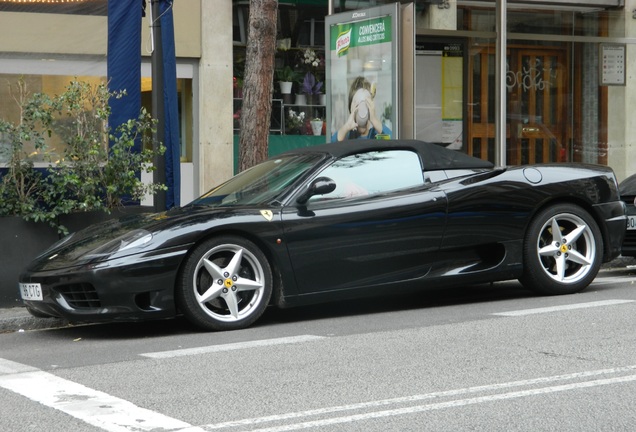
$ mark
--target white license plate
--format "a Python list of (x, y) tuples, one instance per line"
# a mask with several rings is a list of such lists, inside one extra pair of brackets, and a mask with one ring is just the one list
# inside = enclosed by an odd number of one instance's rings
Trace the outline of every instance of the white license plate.
[(628, 216), (627, 223), (627, 230), (636, 230), (636, 216)]
[(41, 284), (37, 283), (19, 283), (19, 287), (22, 299), (25, 300), (43, 300), (43, 296), (42, 291)]

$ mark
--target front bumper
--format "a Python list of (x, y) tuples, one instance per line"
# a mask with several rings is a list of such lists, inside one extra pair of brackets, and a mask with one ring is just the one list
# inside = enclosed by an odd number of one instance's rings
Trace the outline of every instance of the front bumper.
[(142, 254), (75, 267), (54, 270), (28, 271), (20, 276), (20, 283), (40, 283), (43, 300), (24, 300), (25, 306), (47, 315), (64, 318), (70, 322), (101, 322), (146, 320), (173, 317), (177, 313), (174, 298), (174, 292), (177, 272), (187, 250), (174, 250), (148, 257)]

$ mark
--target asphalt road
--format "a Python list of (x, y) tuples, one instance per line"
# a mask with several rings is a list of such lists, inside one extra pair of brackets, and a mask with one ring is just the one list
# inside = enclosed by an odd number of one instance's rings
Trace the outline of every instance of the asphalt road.
[(0, 431), (292, 431), (636, 431), (636, 291), (634, 269), (604, 270), (588, 290), (572, 296), (536, 297), (514, 282), (421, 293), (417, 295), (324, 305), (286, 310), (269, 310), (256, 326), (239, 332), (199, 333), (181, 319), (139, 324), (96, 325), (0, 334)]

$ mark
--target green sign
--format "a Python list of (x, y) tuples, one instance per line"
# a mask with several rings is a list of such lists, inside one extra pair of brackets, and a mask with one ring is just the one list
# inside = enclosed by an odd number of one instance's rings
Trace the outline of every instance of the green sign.
[(392, 38), (391, 17), (387, 16), (368, 20), (344, 24), (333, 25), (330, 30), (331, 34), (331, 45), (330, 49), (337, 51), (338, 56), (345, 56), (351, 47), (358, 47), (382, 43), (391, 42)]

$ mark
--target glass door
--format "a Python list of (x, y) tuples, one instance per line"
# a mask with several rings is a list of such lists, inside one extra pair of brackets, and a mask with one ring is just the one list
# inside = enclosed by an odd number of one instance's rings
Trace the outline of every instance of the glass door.
[[(506, 86), (507, 92), (506, 165), (516, 165), (566, 161), (568, 153), (567, 145), (571, 137), (570, 124), (568, 117), (567, 102), (570, 91), (567, 78), (567, 50), (562, 48), (534, 46), (509, 46), (507, 58)], [(470, 58), (472, 74), (469, 106), (468, 153), (483, 159), (494, 160), (495, 113), (494, 109), (495, 87), (495, 56), (493, 47), (477, 47), (472, 50)]]

